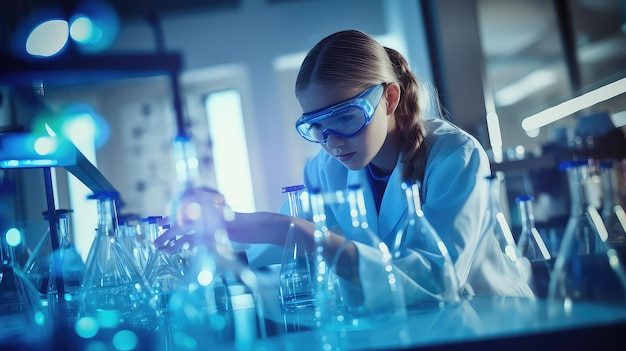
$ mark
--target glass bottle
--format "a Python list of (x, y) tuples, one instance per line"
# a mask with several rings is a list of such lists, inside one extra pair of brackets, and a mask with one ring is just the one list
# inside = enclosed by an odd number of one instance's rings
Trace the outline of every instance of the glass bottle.
[[(54, 252), (53, 262), (61, 262), (60, 270), (56, 271), (57, 267), (52, 265), (51, 273), (47, 288), (47, 297), (48, 305), (51, 317), (56, 318), (58, 311), (59, 298), (62, 298), (64, 303), (63, 318), (66, 318), (68, 326), (73, 326), (78, 315), (80, 307), (79, 300), (79, 294), (86, 270), (86, 266), (77, 250), (68, 238), (69, 228), (69, 214), (72, 210), (58, 210), (57, 213), (59, 244), (59, 249)], [(63, 295), (59, 296), (58, 282), (63, 282)], [(56, 280), (56, 274), (61, 274), (62, 280)]]
[(183, 238), (186, 242), (180, 254), (184, 261), (184, 278), (180, 288), (171, 295), (168, 304), (171, 332), (175, 336), (172, 341), (174, 348), (220, 349), (224, 348), (247, 349), (252, 347), (256, 341), (266, 336), (263, 312), (256, 276), (241, 260), (234, 252), (225, 227), (226, 216), (231, 219), (233, 214), (225, 205), (225, 199), (219, 192), (199, 184), (198, 162), (190, 137), (181, 134), (174, 139), (173, 150), (178, 178), (181, 190), (172, 203), (170, 219), (172, 227), (168, 231), (182, 233), (175, 238), (171, 238), (172, 243)]
[(79, 319), (91, 318), (98, 322), (100, 328), (113, 329), (124, 327), (142, 331), (153, 331), (158, 328), (157, 317), (151, 289), (145, 278), (135, 263), (133, 258), (118, 236), (116, 201), (119, 195), (114, 192), (100, 192), (92, 195), (88, 198), (97, 200), (98, 216), (98, 226), (97, 233), (88, 255), (85, 274), (80, 293), (81, 309)]
[[(303, 238), (296, 235), (293, 223), (291, 223), (285, 244), (281, 263), (279, 291), (279, 296), (281, 301), (281, 305), (284, 311), (292, 311), (302, 309), (314, 308), (314, 287), (311, 270), (312, 255), (307, 250)], [(294, 217), (300, 217), (301, 207), (299, 193), (306, 188), (302, 185), (297, 185), (283, 188), (283, 193), (287, 193), (288, 197), (290, 211), (290, 215)]]
[(565, 305), (574, 301), (589, 301), (604, 303), (624, 305), (626, 301), (626, 274), (622, 260), (613, 246), (608, 240), (609, 234), (597, 209), (588, 202), (585, 192), (585, 182), (589, 173), (587, 161), (581, 160), (563, 162), (559, 164), (560, 169), (567, 172), (570, 193), (571, 211), (555, 262), (548, 288), (548, 298), (563, 300)]
[[(460, 302), (460, 291), (458, 277), (454, 265), (445, 245), (422, 211), (420, 195), (420, 183), (406, 181), (401, 183), (401, 189), (404, 193), (407, 205), (407, 214), (406, 219), (389, 244), (394, 258), (394, 264), (404, 275), (408, 276), (415, 285), (404, 284), (408, 308), (412, 310), (418, 310), (441, 307), (448, 304), (454, 304)], [(415, 260), (418, 256), (422, 262), (428, 262), (429, 269), (422, 271), (423, 266), (416, 265)], [(408, 288), (412, 289), (409, 294)]]
[(617, 177), (615, 173), (614, 160), (601, 160), (599, 164), (602, 185), (603, 201), (602, 210), (601, 214), (609, 235), (608, 241), (615, 245), (626, 245), (626, 218), (624, 218), (624, 210), (620, 203), (619, 198), (617, 181)]
[(42, 305), (40, 295), (35, 287), (22, 270), (15, 263), (12, 253), (14, 247), (21, 244), (21, 232), (15, 228), (7, 228), (3, 222), (2, 214), (0, 214), (0, 344), (3, 347), (19, 349), (31, 347), (35, 349), (43, 349), (48, 338), (51, 324), (47, 313), (47, 309)]
[[(386, 244), (379, 239), (369, 226), (363, 192), (359, 184), (342, 190), (326, 194), (314, 188), (310, 193), (311, 208), (316, 228), (314, 235), (315, 245), (315, 272), (317, 296), (315, 302), (316, 326), (321, 330), (353, 330), (373, 328), (379, 325), (404, 321), (407, 313), (403, 286), (399, 271), (394, 267), (392, 254)], [(372, 254), (369, 258), (376, 257), (376, 262), (365, 269), (353, 266), (346, 248), (363, 243)], [(336, 242), (330, 228), (334, 224), (329, 220), (336, 216), (344, 216), (350, 219), (351, 227), (344, 237), (345, 241), (335, 251)], [(373, 294), (382, 298), (368, 298), (365, 294)], [(364, 258), (360, 256), (359, 261)]]
[(521, 231), (519, 237), (517, 246), (521, 255), (523, 255), (531, 261), (551, 260), (551, 256), (547, 247), (535, 225), (533, 209), (533, 197), (529, 196), (520, 196), (516, 198), (519, 210), (521, 225)]

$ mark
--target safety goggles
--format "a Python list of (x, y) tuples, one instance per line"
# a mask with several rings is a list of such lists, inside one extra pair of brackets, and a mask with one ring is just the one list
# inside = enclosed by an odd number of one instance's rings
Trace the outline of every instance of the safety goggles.
[(299, 134), (307, 140), (316, 143), (326, 143), (330, 133), (345, 138), (349, 138), (354, 136), (361, 132), (370, 122), (379, 103), (384, 89), (384, 84), (379, 84), (370, 87), (355, 97), (332, 106), (304, 114), (296, 121), (296, 128)]

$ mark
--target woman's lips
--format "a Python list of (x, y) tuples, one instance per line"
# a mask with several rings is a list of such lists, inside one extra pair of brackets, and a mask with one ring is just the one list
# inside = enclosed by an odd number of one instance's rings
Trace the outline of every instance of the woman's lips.
[(354, 153), (354, 152), (351, 153), (343, 154), (335, 156), (339, 161), (343, 162), (347, 162), (353, 157)]

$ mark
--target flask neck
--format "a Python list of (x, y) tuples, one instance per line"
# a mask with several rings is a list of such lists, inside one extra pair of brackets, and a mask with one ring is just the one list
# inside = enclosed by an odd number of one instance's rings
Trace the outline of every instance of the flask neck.
[(402, 189), (404, 190), (406, 198), (407, 206), (408, 211), (409, 215), (415, 215), (422, 216), (423, 214), (421, 207), (421, 202), (419, 188), (419, 183), (414, 183), (406, 182), (402, 184)]
[(614, 168), (610, 167), (602, 167), (600, 171), (602, 185), (603, 197), (603, 206), (606, 210), (614, 207), (614, 206), (619, 204), (619, 199), (618, 192), (615, 190), (618, 188), (617, 183), (617, 178), (614, 172)]
[(98, 200), (98, 216), (99, 220), (98, 225), (98, 235), (115, 236), (118, 230), (117, 213), (116, 211), (115, 200), (110, 198), (102, 198)]
[(59, 230), (58, 235), (60, 247), (61, 247), (65, 238), (68, 238), (69, 228), (69, 221), (67, 215), (63, 215), (58, 217), (59, 227), (58, 225)]
[(578, 167), (567, 168), (567, 173), (571, 204), (570, 209), (572, 215), (579, 215), (583, 213), (588, 204), (585, 188), (585, 182), (589, 176), (589, 170), (587, 166), (578, 166)]
[(362, 188), (358, 187), (349, 188), (347, 194), (347, 201), (349, 205), (351, 220), (354, 227), (360, 227), (365, 228), (369, 227), (367, 219), (367, 210), (365, 204), (364, 196)]
[(179, 184), (180, 190), (196, 187), (198, 185), (199, 175), (199, 161), (197, 157), (195, 148), (188, 136), (177, 136), (173, 143), (173, 153), (175, 161), (176, 176)]
[(522, 230), (529, 230), (535, 227), (533, 209), (532, 205), (532, 201), (529, 200), (519, 201), (519, 207), (520, 215)]
[(301, 205), (299, 194), (299, 191), (292, 191), (288, 192), (288, 198), (290, 211), (290, 215), (294, 217), (300, 217)]
[(502, 197), (501, 182), (497, 177), (487, 177), (489, 192), (489, 204), (491, 209), (497, 213), (502, 212), (501, 195)]

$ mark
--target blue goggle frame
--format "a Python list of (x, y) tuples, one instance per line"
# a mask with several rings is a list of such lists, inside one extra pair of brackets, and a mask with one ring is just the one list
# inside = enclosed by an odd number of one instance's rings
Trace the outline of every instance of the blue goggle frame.
[[(345, 138), (350, 138), (360, 133), (371, 121), (382, 96), (384, 88), (384, 83), (371, 86), (355, 97), (326, 108), (303, 114), (296, 122), (296, 129), (301, 136), (309, 141), (317, 143), (326, 143), (330, 133)], [(332, 119), (333, 128), (318, 128), (321, 121)]]

